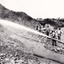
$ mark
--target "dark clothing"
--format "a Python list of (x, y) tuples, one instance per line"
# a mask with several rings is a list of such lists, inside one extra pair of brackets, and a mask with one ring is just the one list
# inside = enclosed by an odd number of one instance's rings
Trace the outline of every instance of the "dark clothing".
[(38, 26), (36, 26), (36, 30), (38, 30)]
[(62, 32), (61, 30), (58, 30), (58, 40), (61, 40), (61, 36)]
[(39, 32), (41, 32), (41, 25), (39, 28)]
[(57, 46), (56, 40), (52, 39), (52, 44), (53, 46)]
[[(57, 46), (56, 40), (52, 39), (52, 44), (53, 46)], [(56, 31), (52, 32), (52, 38), (56, 38), (56, 33), (54, 32)]]
[(50, 30), (48, 27), (46, 30), (46, 35), (49, 36)]
[(61, 40), (61, 38), (58, 34), (58, 39)]
[(49, 31), (46, 31), (46, 35), (50, 36), (49, 35)]
[(41, 30), (38, 31), (41, 32)]
[(58, 34), (58, 40), (61, 40), (61, 34)]

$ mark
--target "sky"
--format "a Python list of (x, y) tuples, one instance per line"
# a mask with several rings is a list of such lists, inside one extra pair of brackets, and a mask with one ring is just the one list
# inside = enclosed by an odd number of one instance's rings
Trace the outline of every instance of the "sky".
[(64, 18), (64, 0), (0, 0), (0, 4), (1, 4), (7, 8), (11, 10), (17, 11), (21, 11), (26, 13), (30, 16), (34, 18), (60, 18), (58, 17), (63, 18)]

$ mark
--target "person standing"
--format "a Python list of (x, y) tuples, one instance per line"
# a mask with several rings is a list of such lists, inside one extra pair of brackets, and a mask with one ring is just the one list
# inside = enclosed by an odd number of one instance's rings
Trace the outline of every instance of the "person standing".
[(41, 32), (41, 26), (39, 26), (39, 32)]
[(50, 32), (49, 24), (48, 26), (47, 24), (46, 31), (46, 35), (49, 36)]
[(38, 28), (38, 24), (36, 27), (36, 30), (38, 30), (39, 26)]
[(58, 31), (57, 30), (58, 36), (58, 40), (61, 40), (61, 36), (62, 32), (60, 27)]
[(52, 46), (57, 46), (56, 39), (55, 41), (56, 37), (56, 33), (54, 29), (52, 32)]

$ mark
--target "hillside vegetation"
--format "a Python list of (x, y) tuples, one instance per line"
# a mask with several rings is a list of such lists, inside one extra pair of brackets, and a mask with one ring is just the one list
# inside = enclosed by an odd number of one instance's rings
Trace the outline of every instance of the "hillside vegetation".
[(28, 15), (24, 12), (18, 12), (11, 10), (10, 10), (6, 8), (2, 5), (0, 3), (0, 18), (2, 19), (11, 20), (12, 21), (20, 24), (31, 28), (34, 29), (36, 28), (34, 27), (38, 24), (41, 24), (43, 26), (46, 24), (50, 24), (51, 26), (58, 27), (64, 27), (64, 18), (60, 19), (59, 17), (58, 19), (50, 18), (52, 19), (48, 18), (45, 19), (41, 18), (35, 19)]

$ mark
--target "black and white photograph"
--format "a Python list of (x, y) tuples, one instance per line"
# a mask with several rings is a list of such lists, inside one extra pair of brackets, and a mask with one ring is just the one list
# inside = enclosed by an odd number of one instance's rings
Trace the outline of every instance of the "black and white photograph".
[(0, 0), (0, 64), (64, 64), (64, 0)]

